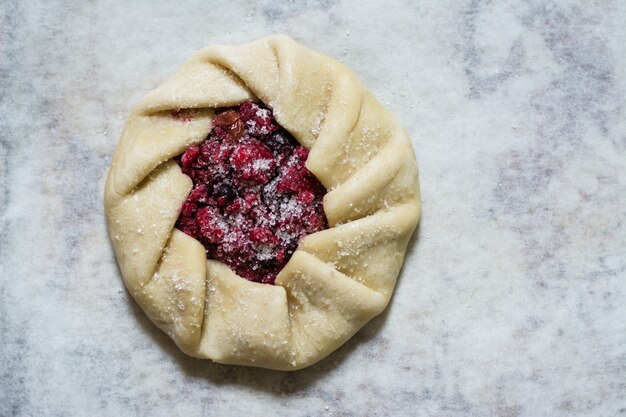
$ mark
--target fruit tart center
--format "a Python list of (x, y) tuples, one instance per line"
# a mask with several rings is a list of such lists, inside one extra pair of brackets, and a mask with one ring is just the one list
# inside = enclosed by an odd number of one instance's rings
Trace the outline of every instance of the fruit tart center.
[[(177, 160), (183, 172), (193, 180), (193, 188), (183, 205), (176, 227), (201, 242), (206, 250), (207, 258), (222, 261), (243, 277), (252, 281), (272, 284), (280, 271), (288, 261), (304, 236), (328, 228), (322, 202), (326, 189), (304, 165), (309, 151), (300, 145), (289, 133), (276, 123), (271, 111), (260, 104), (248, 101), (236, 107), (217, 110), (212, 129), (203, 143), (189, 147)], [(185, 120), (180, 112), (172, 112), (172, 117)]]

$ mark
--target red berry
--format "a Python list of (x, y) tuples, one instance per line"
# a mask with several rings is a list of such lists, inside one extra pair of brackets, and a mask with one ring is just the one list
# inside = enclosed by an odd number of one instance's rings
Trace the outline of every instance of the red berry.
[(272, 153), (268, 147), (262, 143), (257, 141), (250, 141), (250, 142), (240, 145), (235, 149), (230, 159), (234, 172), (235, 176), (254, 185), (261, 185), (267, 183), (274, 170), (275, 166), (274, 158)]
[(191, 217), (195, 213), (197, 209), (197, 205), (192, 202), (188, 200), (184, 202), (182, 207), (181, 214), (182, 216), (187, 217)]
[(192, 145), (184, 152), (181, 158), (181, 160), (182, 166), (186, 168), (191, 166), (196, 160), (200, 152), (200, 148), (196, 145)]
[(244, 214), (250, 211), (251, 207), (251, 204), (249, 203), (244, 199), (236, 199), (236, 200), (231, 203), (231, 204), (227, 206), (225, 210), (230, 213), (239, 213)]
[(266, 228), (262, 227), (258, 227), (250, 231), (249, 237), (252, 242), (257, 243), (269, 244), (274, 245), (278, 243), (278, 239), (276, 237), (271, 231)]
[(278, 129), (278, 126), (275, 122), (272, 114), (269, 109), (265, 109), (252, 102), (248, 101), (241, 104), (240, 108), (241, 120), (245, 123), (248, 133), (255, 136), (269, 135)]
[(222, 217), (218, 210), (212, 207), (203, 207), (196, 212), (196, 217), (201, 237), (205, 239), (207, 242), (216, 243), (222, 238), (227, 230), (227, 224)]
[(308, 205), (312, 203), (315, 197), (315, 196), (312, 192), (304, 190), (298, 193), (296, 199), (301, 203)]
[(198, 236), (198, 229), (195, 218), (190, 217), (182, 217), (178, 219), (177, 226), (181, 231), (187, 234), (192, 237), (197, 238)]
[(187, 201), (195, 203), (206, 203), (208, 198), (208, 192), (207, 187), (203, 184), (198, 184), (190, 193), (187, 198)]

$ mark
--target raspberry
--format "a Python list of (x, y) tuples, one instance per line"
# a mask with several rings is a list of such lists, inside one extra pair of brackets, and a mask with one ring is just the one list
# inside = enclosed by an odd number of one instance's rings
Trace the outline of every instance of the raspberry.
[(234, 170), (234, 174), (240, 181), (243, 180), (255, 185), (261, 185), (267, 183), (275, 167), (274, 157), (270, 149), (265, 145), (258, 141), (250, 141), (237, 147), (233, 153), (230, 160)]
[(207, 203), (209, 197), (207, 187), (203, 184), (198, 184), (191, 192), (188, 196), (187, 199), (188, 202), (199, 203)]
[(245, 123), (248, 133), (255, 136), (267, 135), (277, 130), (278, 126), (276, 123), (270, 110), (262, 108), (253, 102), (244, 102), (240, 107), (241, 120)]
[(259, 243), (275, 245), (278, 243), (278, 240), (274, 234), (266, 228), (262, 227), (258, 227), (250, 231), (249, 237), (251, 241), (255, 243)]
[(180, 217), (177, 223), (177, 227), (183, 232), (193, 237), (198, 237), (198, 229), (195, 218), (191, 217)]
[(197, 209), (197, 205), (192, 202), (188, 200), (184, 202), (182, 207), (181, 214), (184, 217), (192, 217), (195, 213)]
[(312, 192), (305, 190), (297, 194), (297, 200), (301, 203), (305, 205), (308, 205), (312, 203), (315, 197), (315, 196)]
[(219, 242), (227, 230), (227, 224), (223, 219), (220, 213), (216, 208), (207, 206), (197, 210), (196, 217), (201, 237), (208, 242), (213, 243)]
[(185, 152), (182, 156), (181, 158), (181, 162), (183, 167), (186, 168), (190, 167), (196, 160), (199, 154), (200, 154), (200, 150), (199, 146), (195, 145), (191, 145)]
[(244, 199), (238, 198), (226, 207), (226, 212), (231, 213), (239, 213), (244, 214), (249, 212), (251, 208), (251, 204)]

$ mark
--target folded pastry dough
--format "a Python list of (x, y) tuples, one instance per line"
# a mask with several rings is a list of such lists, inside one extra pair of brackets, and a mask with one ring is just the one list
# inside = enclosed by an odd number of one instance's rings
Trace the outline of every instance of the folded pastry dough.
[[(112, 243), (126, 287), (153, 322), (167, 333), (186, 354), (228, 364), (248, 365), (283, 370), (296, 370), (315, 363), (339, 347), (389, 303), (410, 237), (420, 218), (418, 173), (410, 140), (393, 116), (368, 92), (347, 67), (284, 36), (273, 36), (239, 46), (212, 46), (199, 51), (167, 82), (147, 95), (131, 113), (116, 150), (105, 186), (105, 208)], [(306, 236), (272, 286), (242, 279), (222, 262), (207, 260), (203, 244), (174, 228), (182, 206), (193, 184), (172, 158), (182, 153), (188, 146), (202, 142), (211, 129), (215, 108), (233, 106), (250, 99), (261, 101), (272, 110), (278, 123), (310, 151), (306, 166), (328, 190), (323, 202), (330, 229)], [(187, 111), (184, 124), (170, 116), (172, 111)]]

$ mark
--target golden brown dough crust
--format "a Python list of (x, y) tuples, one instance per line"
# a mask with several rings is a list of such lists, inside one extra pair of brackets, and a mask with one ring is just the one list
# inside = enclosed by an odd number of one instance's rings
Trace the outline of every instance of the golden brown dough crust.
[[(410, 140), (393, 116), (376, 101), (349, 69), (337, 61), (309, 49), (284, 36), (273, 36), (239, 46), (211, 46), (196, 53), (171, 79), (147, 95), (131, 113), (116, 150), (105, 188), (105, 207), (112, 244), (127, 288), (155, 324), (168, 333), (181, 349), (191, 355), (220, 362), (294, 371), (313, 364), (339, 347), (372, 318), (383, 311), (390, 299), (409, 240), (421, 216), (417, 168)], [(310, 151), (307, 167), (329, 191), (324, 198), (324, 209), (331, 228), (305, 237), (273, 286), (244, 280), (222, 263), (206, 259), (202, 244), (173, 227), (192, 184), (172, 159), (192, 144), (202, 142), (210, 131), (214, 108), (234, 106), (248, 99), (259, 99), (272, 110), (277, 121)], [(170, 110), (194, 109), (185, 123), (170, 116)]]

